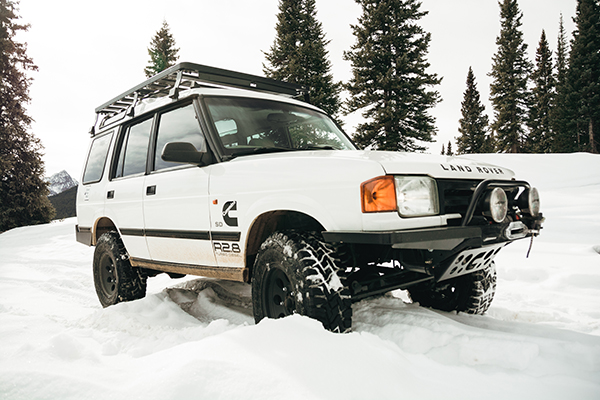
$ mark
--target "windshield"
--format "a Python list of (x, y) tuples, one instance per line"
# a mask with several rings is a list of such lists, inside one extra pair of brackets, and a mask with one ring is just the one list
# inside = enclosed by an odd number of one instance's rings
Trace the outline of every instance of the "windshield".
[(205, 100), (226, 155), (234, 156), (264, 152), (276, 151), (328, 149), (343, 150), (355, 150), (354, 145), (328, 116), (317, 111), (287, 103), (259, 99), (245, 98), (209, 97)]

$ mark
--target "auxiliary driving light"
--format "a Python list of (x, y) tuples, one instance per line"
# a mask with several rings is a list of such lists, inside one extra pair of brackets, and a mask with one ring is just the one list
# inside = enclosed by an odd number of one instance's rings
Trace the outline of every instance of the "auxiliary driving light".
[(524, 212), (529, 214), (534, 217), (538, 216), (540, 212), (540, 198), (538, 190), (534, 187), (525, 191), (520, 195), (519, 200), (519, 208)]
[(489, 211), (484, 211), (484, 215), (490, 217), (497, 223), (501, 223), (506, 217), (508, 210), (508, 200), (506, 194), (503, 189), (497, 187), (490, 192), (488, 194), (484, 203)]

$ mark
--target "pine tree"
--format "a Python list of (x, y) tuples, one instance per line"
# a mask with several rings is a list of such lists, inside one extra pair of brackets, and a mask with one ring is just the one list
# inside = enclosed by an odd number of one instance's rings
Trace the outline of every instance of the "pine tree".
[(459, 121), (459, 126), (458, 130), (461, 135), (457, 138), (458, 149), (457, 154), (482, 153), (493, 152), (493, 147), (487, 134), (489, 121), (488, 116), (484, 114), (485, 106), (481, 103), (480, 96), (475, 79), (475, 77), (471, 67), (469, 67), (466, 84), (467, 86), (461, 106), (461, 111), (462, 117)]
[(551, 117), (551, 110), (554, 103), (555, 85), (555, 78), (553, 72), (552, 57), (552, 53), (549, 48), (544, 29), (536, 52), (536, 65), (531, 77), (534, 83), (534, 87), (532, 91), (532, 102), (530, 108), (528, 123), (529, 129), (529, 133), (524, 146), (527, 151), (534, 153), (547, 153), (551, 151), (551, 142), (553, 138), (553, 133)]
[(148, 49), (148, 53), (150, 57), (149, 65), (144, 70), (146, 77), (149, 78), (174, 65), (179, 57), (177, 54), (180, 50), (175, 47), (175, 40), (170, 32), (170, 28), (167, 22), (163, 21), (161, 29), (157, 31), (154, 37), (152, 38), (150, 47)]
[(309, 90), (309, 101), (334, 116), (338, 116), (341, 106), (340, 92), (342, 87), (340, 83), (334, 81), (326, 47), (331, 42), (326, 40), (321, 24), (316, 18), (315, 0), (279, 0), (279, 6), (278, 21), (276, 27), (276, 37), (269, 52), (264, 52), (267, 61), (263, 65), (263, 70), (266, 76), (274, 79), (281, 80), (306, 86)]
[(568, 104), (573, 106), (571, 110), (576, 124), (576, 132), (580, 151), (588, 151), (596, 154), (600, 148), (600, 5), (597, 0), (578, 0), (575, 19), (576, 29), (573, 34), (568, 74), (569, 94)]
[(446, 154), (444, 144), (442, 144), (441, 153), (439, 154), (444, 155)]
[(564, 29), (563, 18), (561, 13), (559, 28), (559, 33), (557, 42), (556, 61), (556, 92), (551, 111), (551, 116), (553, 135), (551, 146), (552, 151), (557, 153), (562, 152), (568, 153), (577, 151), (577, 141), (575, 133), (576, 129), (573, 126), (568, 100), (568, 93), (569, 89), (567, 80), (568, 66), (568, 53), (566, 33)]
[(449, 156), (453, 156), (454, 154), (453, 150), (452, 149), (452, 145), (451, 141), (448, 141), (448, 147), (447, 145), (446, 155)]
[(32, 79), (26, 76), (26, 71), (36, 71), (37, 67), (26, 53), (26, 44), (14, 41), (18, 31), (28, 31), (29, 25), (18, 24), (16, 10), (18, 2), (7, 0), (0, 0), (0, 47), (2, 51), (0, 58), (0, 226), (0, 232), (16, 227), (49, 222), (54, 215), (54, 209), (47, 197), (49, 193), (47, 184), (44, 180), (44, 166), (40, 152), (42, 147), (38, 139), (28, 132), (32, 119), (27, 115), (24, 105), (29, 102), (29, 87)]
[(381, 150), (406, 151), (422, 151), (426, 148), (418, 142), (433, 142), (432, 136), (436, 134), (435, 120), (427, 111), (440, 101), (439, 93), (431, 89), (442, 81), (436, 74), (430, 74), (426, 70), (430, 66), (426, 59), (431, 36), (416, 22), (428, 13), (420, 10), (421, 3), (416, 0), (356, 0), (362, 7), (362, 12), (357, 25), (351, 25), (357, 42), (344, 55), (345, 59), (351, 62), (353, 76), (346, 87), (352, 96), (347, 103), (347, 112), (362, 111), (362, 116), (368, 121), (359, 125), (354, 139), (360, 147), (371, 147)]
[(497, 53), (493, 57), (493, 66), (490, 75), (493, 79), (490, 88), (490, 97), (495, 113), (495, 119), (491, 126), (495, 134), (497, 149), (502, 152), (510, 152), (515, 153), (520, 152), (525, 130), (525, 125), (529, 103), (529, 96), (527, 87), (529, 75), (532, 67), (526, 56), (527, 45), (523, 41), (523, 35), (520, 30), (522, 14), (518, 7), (517, 0), (503, 0), (500, 4), (501, 30), (496, 40), (498, 47)]

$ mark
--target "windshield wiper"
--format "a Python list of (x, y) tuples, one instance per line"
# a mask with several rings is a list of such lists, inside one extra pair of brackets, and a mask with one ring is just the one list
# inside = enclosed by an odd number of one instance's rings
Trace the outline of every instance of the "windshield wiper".
[(280, 152), (295, 151), (296, 149), (287, 148), (281, 147), (256, 147), (237, 151), (232, 154), (227, 156), (226, 159), (229, 160), (241, 156), (259, 154), (264, 154), (269, 153)]
[(298, 150), (339, 150), (334, 147), (330, 145), (304, 145), (306, 146), (302, 146), (298, 147)]
[(273, 153), (278, 152), (284, 152), (304, 150), (339, 150), (334, 147), (330, 145), (307, 145), (305, 146), (301, 146), (297, 148), (277, 147), (258, 147), (242, 149), (236, 151), (232, 154), (224, 156), (223, 159), (226, 161), (233, 159), (240, 156), (259, 154)]

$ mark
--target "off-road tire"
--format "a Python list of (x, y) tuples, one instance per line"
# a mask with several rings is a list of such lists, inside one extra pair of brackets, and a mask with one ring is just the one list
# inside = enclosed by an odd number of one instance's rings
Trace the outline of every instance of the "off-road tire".
[(146, 291), (146, 278), (141, 275), (139, 269), (131, 266), (129, 259), (122, 241), (117, 232), (110, 232), (101, 235), (97, 242), (93, 262), (93, 272), (95, 287), (99, 300), (103, 307), (107, 307), (122, 302), (135, 300), (145, 297)]
[(435, 284), (427, 282), (409, 287), (408, 291), (413, 302), (418, 302), (421, 306), (428, 307), (444, 311), (457, 311), (472, 314), (482, 314), (487, 311), (493, 299), (496, 288), (496, 272), (495, 265), (492, 261), (488, 267), (470, 274), (439, 282)]
[(287, 231), (273, 233), (262, 244), (254, 265), (252, 280), (252, 298), (255, 321), (259, 322), (264, 318), (278, 318), (294, 314), (304, 315), (320, 321), (325, 328), (334, 332), (343, 333), (351, 331), (352, 308), (348, 289), (345, 284), (344, 271), (333, 246), (322, 241), (317, 234), (297, 231)]

